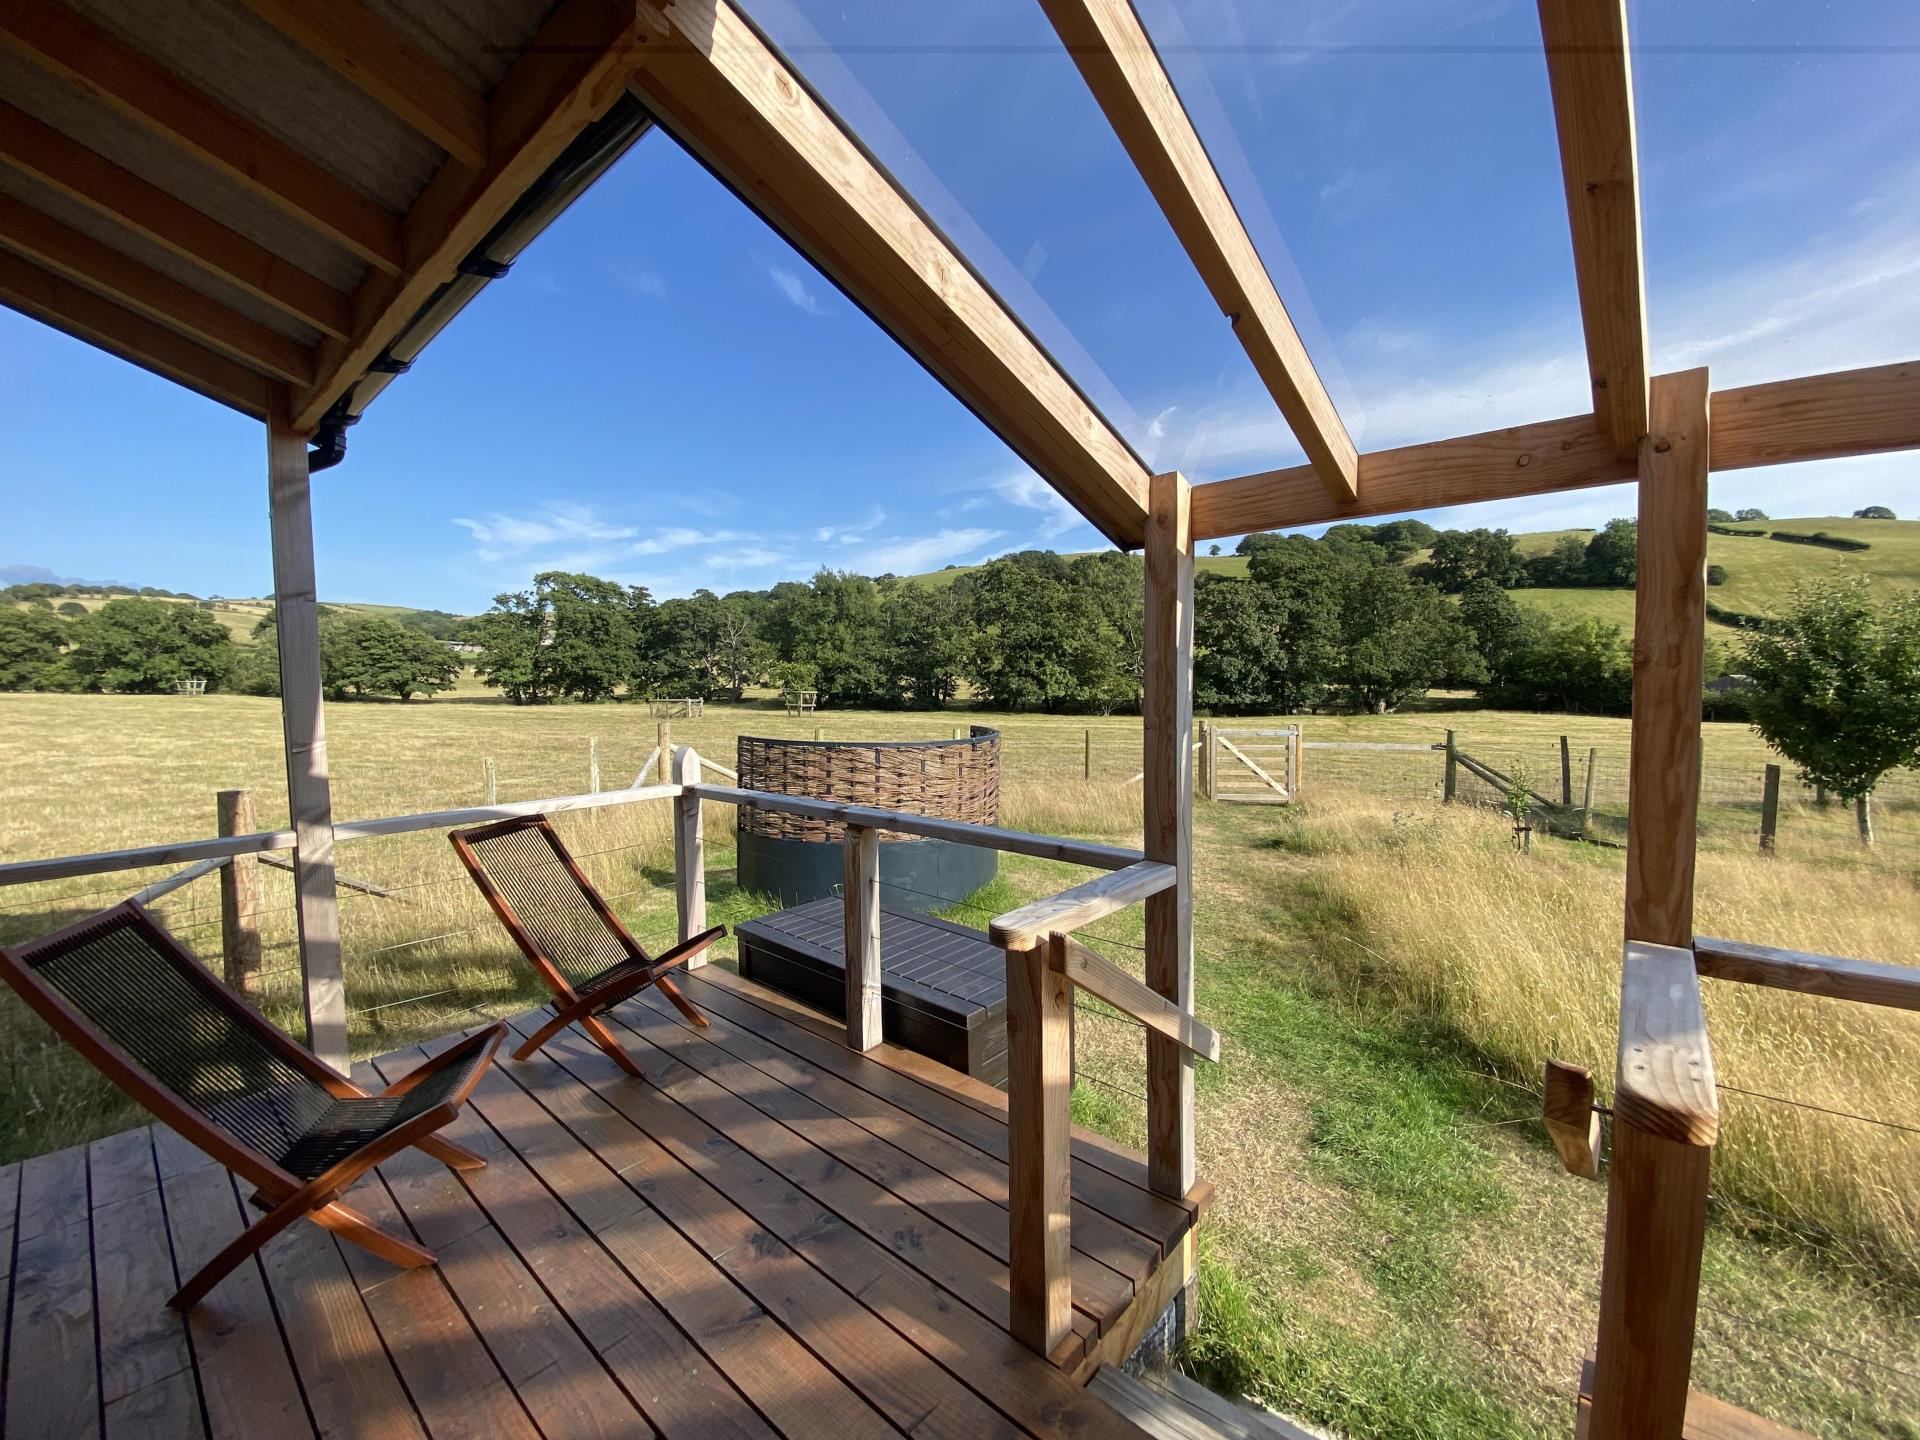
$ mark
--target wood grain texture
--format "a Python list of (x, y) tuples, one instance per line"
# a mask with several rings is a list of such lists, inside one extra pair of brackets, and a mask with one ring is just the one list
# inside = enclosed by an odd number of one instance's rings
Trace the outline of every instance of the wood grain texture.
[(1920, 360), (1738, 387), (1716, 392), (1713, 399), (1713, 469), (1720, 471), (1764, 465), (1920, 448)]
[(24, 258), (0, 249), (0, 303), (256, 419), (264, 419), (276, 397), (285, 391), (280, 382), (186, 336), (131, 308), (104, 297)]
[(1653, 427), (1642, 449), (1633, 661), (1633, 721), (1630, 744), (1626, 925), (1627, 938), (1676, 948), (1691, 946), (1694, 875), (1700, 768), (1704, 648), (1709, 426), (1708, 373), (1702, 369), (1657, 378), (1653, 387)]
[(1174, 886), (1178, 877), (1173, 866), (1153, 861), (1140, 861), (992, 918), (988, 933), (997, 946), (1022, 948), (1043, 938), (1049, 933), (1067, 933)]
[[(674, 798), (675, 886), (679, 939), (684, 942), (707, 928), (707, 905), (704, 842), (704, 807), (697, 791), (684, 788)], [(703, 766), (697, 752), (689, 746), (679, 748), (673, 756), (672, 783), (685, 788), (699, 785)], [(708, 963), (705, 952), (689, 960), (690, 968)]]
[(449, 158), (434, 175), (403, 222), (404, 262), (390, 274), (370, 274), (353, 295), (351, 337), (321, 346), (316, 384), (298, 397), (293, 421), (311, 430), (340, 395), (355, 383), (463, 260), (588, 124), (607, 112), (646, 51), (636, 0), (564, 0), (553, 12), (487, 101), (488, 159), (478, 172), (458, 158)]
[(1648, 361), (1633, 99), (1625, 0), (1538, 0), (1555, 115), (1595, 412), (1621, 460), (1634, 458), (1648, 426)]
[[(1688, 1393), (1682, 1437), (1686, 1440), (1813, 1440), (1804, 1432), (1791, 1429), (1700, 1391), (1693, 1390)], [(1591, 1410), (1594, 1381), (1594, 1361), (1591, 1356), (1583, 1360), (1576, 1420), (1576, 1440), (1587, 1440), (1591, 1433)]]
[(1041, 1356), (1051, 1355), (1067, 1336), (1072, 1305), (1069, 1155), (1069, 1096), (1072, 1082), (1071, 989), (1065, 971), (1063, 941), (1006, 949), (1008, 1056), (1008, 1104), (1010, 1333)]
[(1139, 981), (1072, 938), (1056, 933), (1055, 939), (1064, 943), (1066, 971), (1070, 980), (1142, 1024), (1199, 1057), (1218, 1062), (1220, 1054), (1219, 1036), (1208, 1026), (1173, 1005)]
[(378, 268), (397, 272), (403, 256), (398, 219), (314, 162), (215, 101), (113, 35), (57, 4), (27, 3), (0, 8), (0, 43), (144, 127)]
[(1594, 1089), (1590, 1071), (1551, 1059), (1545, 1062), (1542, 1107), (1543, 1122), (1565, 1168), (1573, 1175), (1597, 1180), (1600, 1148), (1599, 1116), (1594, 1107)]
[(1619, 1070), (1614, 1105), (1615, 1118), (1674, 1141), (1711, 1146), (1718, 1134), (1718, 1107), (1713, 1061), (1692, 951), (1628, 940), (1624, 948), (1620, 1014)]
[(487, 159), (487, 116), (483, 100), (386, 20), (356, 0), (241, 0), (245, 7), (465, 166), (478, 169)]
[(1857, 960), (1699, 936), (1692, 943), (1700, 976), (1900, 1009), (1920, 1010), (1920, 968)]
[(882, 1039), (882, 978), (879, 833), (871, 828), (849, 826), (843, 842), (844, 867), (843, 890), (845, 965), (845, 1008), (847, 1043), (852, 1050), (865, 1052)]
[(0, 158), (72, 199), (325, 334), (344, 337), (348, 323), (348, 297), (307, 272), (142, 178), (83, 146), (25, 112), (0, 101)]
[[(1193, 1012), (1192, 769), (1192, 659), (1194, 616), (1194, 539), (1190, 523), (1191, 486), (1180, 473), (1167, 473), (1153, 477), (1147, 530), (1143, 641), (1143, 848), (1147, 859), (1174, 867), (1176, 882), (1147, 899), (1145, 976), (1148, 987), (1186, 1014)], [(1183, 1198), (1195, 1182), (1195, 1113), (1191, 1054), (1166, 1037), (1150, 1031), (1147, 1037), (1148, 1163), (1150, 1187), (1167, 1198)]]
[(324, 713), (306, 435), (277, 414), (268, 422), (269, 495), (284, 747), (289, 801), (295, 833), (295, 884), (308, 1048), (344, 1075), (348, 1064), (347, 1017), (333, 853), (334, 837)]
[(1139, 544), (1144, 524), (1147, 470), (1130, 448), (898, 185), (728, 0), (680, 0), (658, 10), (668, 37), (633, 78), (633, 90), (665, 127), (853, 299), (1046, 480), (1117, 544)]
[(1127, 152), (1245, 350), (1329, 495), (1342, 502), (1356, 497), (1357, 457), (1353, 444), (1248, 233), (1130, 0), (1042, 0), (1042, 6)]

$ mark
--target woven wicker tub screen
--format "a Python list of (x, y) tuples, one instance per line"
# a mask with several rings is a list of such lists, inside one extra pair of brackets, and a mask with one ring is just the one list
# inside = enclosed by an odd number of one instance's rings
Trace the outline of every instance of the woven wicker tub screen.
[[(994, 729), (974, 725), (968, 738), (909, 742), (841, 742), (739, 736), (736, 766), (742, 788), (876, 807), (985, 825), (998, 823), (1000, 736)], [(741, 831), (771, 838), (836, 842), (844, 838), (843, 822), (742, 806), (737, 820)], [(883, 841), (908, 842), (922, 838), (882, 831)]]

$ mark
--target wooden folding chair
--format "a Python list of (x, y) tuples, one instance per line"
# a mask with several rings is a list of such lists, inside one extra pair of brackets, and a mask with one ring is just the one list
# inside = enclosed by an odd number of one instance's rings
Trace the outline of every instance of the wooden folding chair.
[(169, 1303), (184, 1312), (273, 1236), (303, 1216), (399, 1267), (434, 1264), (433, 1252), (384, 1230), (340, 1201), (343, 1194), (373, 1166), (412, 1145), (458, 1170), (482, 1169), (484, 1160), (434, 1133), (454, 1119), (489, 1063), (507, 1028), (495, 1023), (442, 1053), (376, 1096), (358, 1088), (248, 1008), (137, 903), (127, 902), (15, 949), (0, 949), (0, 973), (30, 1006), (99, 1070), (165, 1124), (257, 1188), (251, 1201), (266, 1212), (182, 1286)]
[(691, 1022), (704, 1028), (708, 1022), (666, 975), (726, 935), (725, 926), (711, 927), (653, 959), (635, 940), (585, 874), (545, 816), (510, 819), (450, 834), (449, 840), (506, 928), (555, 998), (555, 1014), (512, 1053), (516, 1060), (526, 1060), (566, 1026), (576, 1023), (600, 1049), (633, 1076), (644, 1073), (598, 1016), (652, 984)]

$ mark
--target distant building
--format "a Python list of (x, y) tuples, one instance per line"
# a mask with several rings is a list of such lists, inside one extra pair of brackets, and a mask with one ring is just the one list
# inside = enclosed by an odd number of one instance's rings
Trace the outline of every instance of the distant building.
[(1705, 683), (1705, 690), (1715, 693), (1724, 693), (1748, 691), (1757, 688), (1756, 683), (1750, 676), (1742, 674), (1726, 674)]

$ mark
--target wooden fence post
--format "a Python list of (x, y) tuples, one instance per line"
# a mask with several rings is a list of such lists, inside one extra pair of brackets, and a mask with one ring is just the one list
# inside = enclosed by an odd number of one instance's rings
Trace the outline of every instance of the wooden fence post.
[(1083, 752), (1083, 779), (1090, 780), (1092, 775), (1092, 762), (1093, 740), (1090, 726), (1083, 731), (1084, 741)]
[(1776, 846), (1781, 769), (1776, 763), (1765, 766), (1759, 846), (1761, 853), (1770, 855), (1774, 853)]
[(599, 793), (601, 788), (601, 773), (597, 737), (589, 737), (589, 793)]
[(323, 699), (306, 434), (288, 425), (282, 403), (276, 402), (267, 423), (271, 546), (277, 622), (275, 628), (281, 679), (281, 716), (290, 813), (297, 839), (293, 859), (308, 1048), (344, 1075), (349, 1065), (348, 1029), (334, 859), (334, 834)]
[[(674, 798), (676, 905), (680, 940), (685, 940), (707, 928), (704, 865), (703, 802), (697, 793), (686, 790)], [(693, 747), (681, 747), (673, 756), (671, 766), (672, 782), (690, 787), (701, 784), (701, 761)], [(697, 968), (707, 963), (707, 953), (690, 958), (687, 968)]]
[(657, 724), (658, 766), (656, 774), (659, 782), (666, 783), (670, 781), (674, 755), (670, 720), (662, 720)]
[(1562, 805), (1570, 810), (1573, 805), (1573, 796), (1570, 739), (1564, 734), (1559, 737), (1562, 787)]
[[(220, 870), (223, 972), (226, 984), (237, 992), (252, 996), (258, 994), (261, 945), (258, 917), (258, 862), (254, 855), (241, 855), (231, 858)], [(217, 792), (217, 833), (223, 837), (256, 832), (256, 827), (250, 790), (232, 789)]]
[(1297, 724), (1292, 727), (1288, 742), (1289, 781), (1288, 786), (1288, 796), (1290, 800), (1297, 798), (1303, 788), (1304, 774), (1304, 745), (1303, 728)]
[(1597, 747), (1590, 747), (1587, 758), (1581, 813), (1581, 832), (1583, 836), (1590, 832), (1594, 799), (1595, 777), (1597, 766)]
[(483, 758), (483, 783), (484, 803), (489, 806), (497, 804), (497, 773), (494, 759), (489, 756)]
[(879, 832), (869, 827), (848, 824), (844, 830), (843, 913), (845, 956), (845, 1016), (848, 1048), (866, 1052), (882, 1041), (882, 973), (879, 874)]
[(1443, 783), (1443, 803), (1453, 803), (1457, 794), (1457, 744), (1455, 732), (1450, 729), (1446, 731)]
[(1708, 1168), (1717, 1113), (1691, 948), (1700, 774), (1709, 447), (1709, 373), (1703, 368), (1655, 378), (1649, 432), (1641, 442), (1625, 923), (1620, 1052), (1590, 1440), (1680, 1440), (1689, 1388), (1706, 1215)]
[[(1193, 992), (1192, 807), (1192, 671), (1194, 559), (1190, 519), (1191, 486), (1182, 474), (1171, 472), (1151, 477), (1147, 518), (1143, 645), (1143, 849), (1145, 858), (1174, 866), (1176, 885), (1148, 897), (1145, 906), (1145, 979), (1149, 987), (1183, 1011), (1192, 1012)], [(1151, 1032), (1147, 1036), (1148, 1183), (1157, 1195), (1182, 1200), (1195, 1181), (1194, 1083), (1191, 1054), (1167, 1037)]]
[(1049, 1356), (1067, 1336), (1071, 1319), (1069, 1139), (1072, 998), (1062, 937), (1045, 937), (1028, 949), (1005, 949), (1008, 1047), (1008, 1126), (1010, 1330), (1015, 1338), (1040, 1355)]

